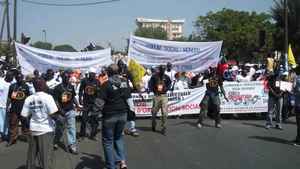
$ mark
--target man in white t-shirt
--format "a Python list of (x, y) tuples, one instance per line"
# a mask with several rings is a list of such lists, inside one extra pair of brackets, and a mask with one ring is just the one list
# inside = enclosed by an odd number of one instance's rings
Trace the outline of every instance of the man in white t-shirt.
[(13, 75), (12, 72), (8, 71), (6, 74), (5, 78), (0, 78), (0, 142), (1, 142), (6, 139), (8, 132), (8, 125), (6, 109), (8, 93), (9, 89), (9, 87), (13, 79)]
[(167, 64), (167, 68), (165, 72), (166, 75), (168, 75), (172, 82), (176, 79), (175, 78), (176, 71), (172, 69), (173, 66), (172, 65), (169, 61)]
[(36, 89), (36, 93), (26, 98), (21, 114), (21, 116), (27, 118), (31, 115), (30, 122), (30, 130), (31, 134), (29, 136), (28, 142), (29, 144), (27, 158), (27, 168), (31, 169), (35, 168), (35, 164), (37, 156), (39, 156), (40, 163), (43, 169), (53, 169), (53, 151), (52, 144), (54, 136), (55, 124), (54, 120), (55, 116), (54, 116), (58, 109), (54, 100), (52, 96), (46, 93), (47, 89), (46, 82), (41, 79), (34, 82), (34, 88)]

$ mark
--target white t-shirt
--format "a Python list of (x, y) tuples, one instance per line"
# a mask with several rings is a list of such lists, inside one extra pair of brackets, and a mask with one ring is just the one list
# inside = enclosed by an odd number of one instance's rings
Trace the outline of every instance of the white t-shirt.
[(178, 81), (173, 82), (175, 83), (174, 86), (174, 90), (181, 90), (188, 89), (188, 83), (185, 81), (180, 80)]
[(250, 82), (251, 80), (251, 76), (248, 76), (250, 75), (243, 77), (245, 76), (239, 75), (237, 75), (236, 80), (239, 82)]
[(0, 108), (6, 108), (6, 106), (8, 94), (10, 83), (6, 82), (3, 78), (0, 78)]
[(149, 75), (145, 75), (142, 79), (142, 82), (144, 84), (142, 84), (144, 92), (147, 88), (148, 90), (148, 84), (151, 78), (151, 76)]
[(176, 71), (172, 70), (170, 72), (166, 70), (165, 72), (166, 76), (167, 74), (171, 80), (171, 81), (175, 80), (175, 77)]
[(38, 92), (33, 95), (29, 96), (25, 101), (21, 114), (23, 117), (27, 117), (32, 114), (30, 122), (30, 130), (32, 131), (32, 135), (41, 135), (49, 132), (53, 132), (55, 127), (54, 122), (49, 115), (53, 114), (58, 111), (58, 109), (52, 96), (46, 93), (42, 92)]

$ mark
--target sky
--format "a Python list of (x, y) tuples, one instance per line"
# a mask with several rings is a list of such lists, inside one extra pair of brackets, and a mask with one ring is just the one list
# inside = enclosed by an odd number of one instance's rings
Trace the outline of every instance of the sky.
[[(19, 36), (22, 32), (31, 37), (31, 43), (38, 41), (44, 41), (44, 37), (43, 30), (46, 30), (47, 37), (47, 41), (55, 45), (64, 44), (69, 44), (73, 46), (78, 50), (82, 49), (90, 42), (94, 42), (102, 46), (107, 47), (110, 42), (115, 49), (123, 49), (126, 45), (126, 40), (136, 28), (135, 18), (142, 17), (158, 19), (185, 19), (184, 30), (185, 37), (194, 31), (193, 23), (199, 15), (205, 15), (210, 11), (217, 11), (223, 8), (228, 8), (237, 10), (241, 10), (263, 12), (270, 12), (270, 7), (274, 4), (273, 0), (121, 0), (116, 2), (97, 5), (93, 6), (77, 7), (60, 7), (40, 6), (26, 3), (21, 0), (19, 0), (18, 7), (18, 28)], [(40, 2), (64, 3), (94, 2), (98, 0), (33, 0)]]

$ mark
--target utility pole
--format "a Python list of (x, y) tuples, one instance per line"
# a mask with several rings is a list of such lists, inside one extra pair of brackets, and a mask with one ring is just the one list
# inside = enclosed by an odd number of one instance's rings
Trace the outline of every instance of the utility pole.
[(285, 45), (284, 43), (285, 47), (284, 49), (285, 51), (285, 63), (286, 71), (289, 71), (288, 66), (288, 0), (284, 0), (284, 12), (285, 28), (285, 42), (284, 40)]
[(1, 0), (0, 5), (3, 5), (4, 11), (3, 9), (2, 21), (0, 33), (0, 43), (3, 39), (3, 36), (4, 28), (6, 17), (6, 8), (5, 3), (6, 2), (2, 1)]
[(14, 0), (14, 25), (13, 40), (16, 41), (17, 39), (17, 0)]
[(9, 19), (10, 21), (9, 14), (9, 2), (10, 1), (6, 0), (6, 14), (7, 28), (7, 40), (10, 45), (11, 40), (10, 31), (10, 23)]

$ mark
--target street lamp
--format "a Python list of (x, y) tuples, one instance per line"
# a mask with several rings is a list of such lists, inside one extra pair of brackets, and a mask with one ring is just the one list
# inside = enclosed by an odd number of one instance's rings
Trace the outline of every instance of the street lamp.
[(44, 42), (47, 42), (47, 34), (45, 29), (42, 30), (42, 31), (44, 35)]

